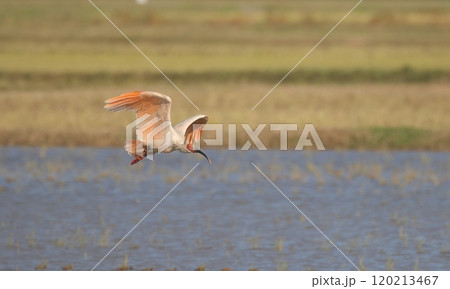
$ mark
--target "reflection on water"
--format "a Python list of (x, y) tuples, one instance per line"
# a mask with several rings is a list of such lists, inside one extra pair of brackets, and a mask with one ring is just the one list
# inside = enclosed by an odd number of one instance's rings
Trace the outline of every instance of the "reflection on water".
[(201, 163), (99, 266), (96, 270), (110, 270), (121, 268), (164, 270), (168, 269), (191, 270), (203, 267), (207, 270), (220, 270), (227, 267), (233, 270), (354, 270), (353, 266), (252, 166), (253, 162), (360, 268), (371, 270), (448, 270), (450, 262), (450, 153), (408, 152), (379, 153), (367, 152), (233, 152), (207, 151), (214, 164), (210, 165), (200, 156), (175, 153), (155, 157), (155, 161), (145, 161), (129, 167), (130, 158), (120, 149), (37, 149), (1, 148), (0, 156), (0, 270), (64, 269), (90, 270), (197, 162)]

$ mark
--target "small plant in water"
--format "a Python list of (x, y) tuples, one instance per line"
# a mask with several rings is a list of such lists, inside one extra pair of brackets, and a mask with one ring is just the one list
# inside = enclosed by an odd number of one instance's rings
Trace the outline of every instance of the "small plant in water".
[(194, 270), (197, 271), (205, 271), (205, 265), (201, 265), (199, 266)]
[(403, 242), (405, 247), (408, 247), (408, 238), (406, 233), (403, 229), (403, 227), (400, 227), (399, 230), (399, 237)]
[(121, 266), (117, 268), (117, 270), (122, 271), (132, 270), (134, 268), (130, 266), (128, 266), (128, 255), (125, 255), (123, 263)]
[(277, 259), (276, 266), (276, 270), (279, 271), (287, 271), (288, 269), (288, 263), (284, 261), (282, 262), (281, 262), (278, 260)]
[(88, 238), (87, 236), (79, 226), (77, 229), (71, 237), (69, 241), (69, 246), (73, 248), (74, 247), (82, 247), (86, 246), (88, 242)]
[(331, 247), (330, 242), (323, 240), (321, 243), (321, 247), (324, 251), (328, 251), (330, 248)]
[(63, 265), (62, 270), (66, 271), (70, 271), (74, 269), (74, 266), (72, 265), (66, 265), (68, 266), (64, 266)]
[(283, 250), (283, 240), (282, 238), (278, 238), (276, 241), (275, 246), (275, 250), (281, 253)]
[(386, 262), (386, 271), (393, 271), (394, 269), (394, 267), (395, 263), (393, 259), (389, 256)]
[(196, 240), (197, 249), (200, 250), (203, 248), (203, 241), (201, 238)]
[(359, 258), (359, 268), (361, 271), (365, 271), (367, 270), (364, 265), (363, 262), (363, 258), (361, 258), (363, 257)]
[(60, 248), (65, 246), (67, 241), (66, 238), (62, 237), (59, 238), (55, 239), (54, 238), (53, 243), (54, 245)]
[(36, 245), (35, 233), (33, 230), (30, 235), (26, 236), (27, 241), (30, 248), (34, 248)]
[(259, 247), (259, 238), (260, 237), (257, 236), (249, 238), (249, 241), (252, 245), (252, 249), (258, 249)]
[(108, 247), (109, 245), (109, 238), (110, 230), (111, 229), (107, 228), (106, 229), (99, 238), (98, 245), (101, 247)]
[(12, 235), (11, 233), (7, 240), (7, 246), (10, 247), (14, 247), (15, 242), (14, 237), (13, 233)]
[(423, 239), (418, 239), (417, 242), (417, 247), (416, 245), (417, 251), (418, 254), (422, 254), (424, 252), (423, 250), (423, 246), (425, 242)]
[(47, 269), (47, 262), (48, 261), (44, 260), (35, 267), (36, 270), (43, 270)]

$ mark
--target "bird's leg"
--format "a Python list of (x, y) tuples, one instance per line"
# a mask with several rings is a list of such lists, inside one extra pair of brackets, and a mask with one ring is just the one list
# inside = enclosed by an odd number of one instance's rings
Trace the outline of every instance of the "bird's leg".
[(133, 165), (137, 163), (143, 159), (147, 156), (147, 149), (145, 146), (142, 157), (141, 155), (136, 155), (135, 157), (130, 164), (131, 165)]
[(130, 165), (134, 165), (135, 164), (144, 158), (143, 156), (137, 155), (132, 161), (130, 164)]

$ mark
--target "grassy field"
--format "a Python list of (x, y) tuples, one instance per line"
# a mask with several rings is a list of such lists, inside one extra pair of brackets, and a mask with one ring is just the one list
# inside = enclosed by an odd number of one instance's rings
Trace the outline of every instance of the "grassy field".
[[(328, 149), (415, 149), (450, 150), (450, 123), (447, 113), (450, 102), (450, 39), (448, 31), (450, 24), (450, 3), (446, 1), (364, 1), (255, 111), (250, 110), (350, 9), (357, 1), (260, 1), (256, 2), (220, 1), (211, 2), (182, 0), (154, 2), (141, 6), (132, 1), (94, 1), (110, 19), (188, 95), (212, 123), (249, 123), (254, 127), (259, 123), (313, 123)], [(103, 100), (130, 90), (150, 90), (163, 92), (173, 98), (173, 122), (178, 121), (198, 112), (160, 74), (88, 1), (19, 1), (5, 0), (0, 11), (0, 141), (1, 145), (66, 146), (117, 146), (123, 143), (125, 126), (134, 118), (132, 113), (110, 113), (103, 110)], [(262, 133), (265, 142), (277, 148), (280, 134), (266, 130)], [(238, 144), (246, 142), (244, 131), (238, 129)], [(299, 134), (291, 136), (289, 147), (294, 148)]]

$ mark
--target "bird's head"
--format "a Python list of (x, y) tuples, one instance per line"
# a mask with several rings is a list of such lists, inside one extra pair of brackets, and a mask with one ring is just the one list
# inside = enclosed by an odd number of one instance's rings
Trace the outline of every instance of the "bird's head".
[(210, 164), (212, 164), (212, 162), (208, 156), (203, 152), (200, 150), (194, 149), (192, 145), (193, 144), (187, 144), (186, 149), (192, 153), (198, 153), (202, 155), (207, 159)]

